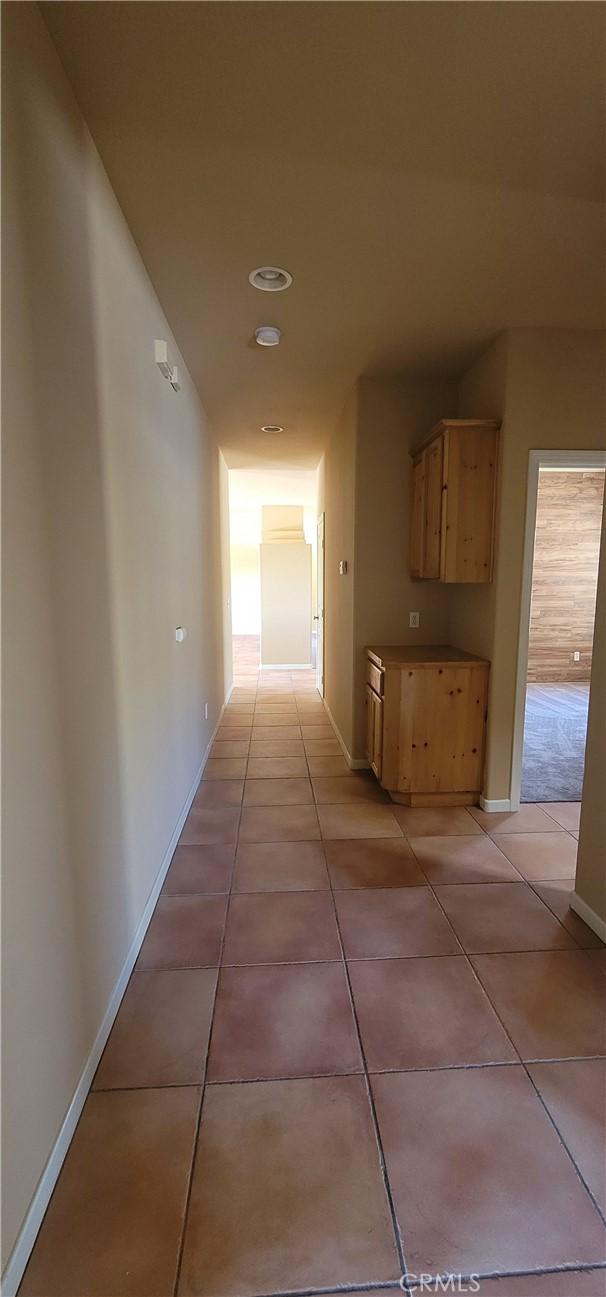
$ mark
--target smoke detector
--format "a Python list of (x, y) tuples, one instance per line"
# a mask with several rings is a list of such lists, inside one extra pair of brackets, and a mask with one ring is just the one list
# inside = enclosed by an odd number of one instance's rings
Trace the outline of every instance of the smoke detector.
[(256, 288), (262, 291), (269, 292), (278, 292), (287, 289), (292, 283), (292, 277), (289, 272), (281, 268), (273, 266), (262, 266), (251, 271), (249, 275), (249, 282)]
[(279, 344), (281, 337), (281, 332), (279, 328), (275, 326), (261, 326), (255, 329), (255, 338), (258, 345), (265, 347), (273, 347)]

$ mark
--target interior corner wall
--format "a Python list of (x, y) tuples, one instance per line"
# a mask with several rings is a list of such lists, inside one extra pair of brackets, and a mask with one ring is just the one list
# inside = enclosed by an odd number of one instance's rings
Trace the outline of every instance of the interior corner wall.
[(539, 330), (513, 330), (499, 338), (462, 378), (459, 388), (459, 414), (501, 418), (496, 535), (495, 578), (489, 587), (453, 587), (449, 592), (449, 636), (459, 647), (487, 656), (491, 662), (488, 733), (484, 796), (489, 800), (509, 799), (510, 793), (529, 451), (533, 449), (604, 449), (606, 433), (605, 372), (605, 334), (601, 331)]
[[(3, 896), (3, 1265), (11, 1252), (81, 1076), (201, 765), (224, 699), (224, 675), (219, 508), (219, 457), (194, 389), (58, 60), (36, 4), (3, 5), (3, 613), (4, 617)], [(165, 338), (182, 375), (182, 390), (176, 394), (154, 364), (154, 339)], [(176, 625), (189, 632), (183, 644), (175, 643)]]
[[(410, 513), (412, 463), (409, 450), (441, 419), (456, 411), (457, 384), (449, 378), (416, 379), (400, 378), (361, 378), (358, 385), (358, 426), (355, 511), (354, 738), (353, 756), (365, 757), (366, 725), (365, 688), (365, 648), (370, 644), (445, 643), (448, 637), (448, 601), (446, 588), (434, 583), (413, 581), (409, 575)], [(419, 630), (409, 629), (409, 611), (420, 612)]]
[[(495, 701), (495, 673), (493, 668), (496, 591), (499, 578), (500, 547), (498, 541), (500, 512), (502, 508), (502, 474), (503, 448), (506, 431), (506, 410), (509, 338), (507, 334), (501, 334), (460, 379), (457, 401), (457, 413), (459, 417), (492, 418), (501, 422), (499, 445), (495, 534), (495, 564), (493, 581), (487, 584), (455, 584), (448, 587), (448, 604), (449, 608), (448, 639), (454, 645), (491, 661), (484, 796), (509, 798), (509, 791), (488, 793), (492, 749), (502, 741), (502, 717), (498, 729), (495, 723), (497, 708)], [(510, 721), (513, 727), (513, 708)]]
[(600, 555), (600, 563), (596, 605), (595, 628), (582, 805), (575, 887), (576, 894), (606, 925), (606, 799), (604, 795), (604, 771), (606, 767), (606, 527), (603, 522)]
[[(325, 512), (325, 612), (324, 635), (325, 670), (325, 700), (348, 752), (353, 752), (354, 576), (354, 529), (358, 394), (356, 387), (350, 393), (324, 456), (323, 487), (320, 483), (320, 502)], [(339, 575), (338, 567), (340, 559), (346, 559), (348, 566), (347, 575)]]
[[(508, 336), (503, 334), (478, 358), (460, 380), (457, 399), (457, 417), (492, 418), (502, 422), (498, 459), (502, 459), (507, 382)], [(448, 589), (449, 611), (449, 639), (452, 644), (492, 660), (495, 606), (496, 568), (495, 563), (495, 579), (489, 584), (452, 585)], [(497, 501), (497, 515), (500, 507), (501, 470), (499, 466)]]

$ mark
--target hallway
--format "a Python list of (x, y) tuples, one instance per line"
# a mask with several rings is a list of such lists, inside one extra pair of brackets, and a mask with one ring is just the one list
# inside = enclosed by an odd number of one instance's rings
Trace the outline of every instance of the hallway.
[(605, 1182), (597, 1130), (602, 1116), (605, 1067), (606, 950), (566, 903), (574, 874), (578, 807), (527, 805), (517, 814), (488, 816), (478, 809), (411, 810), (393, 805), (368, 773), (348, 771), (310, 672), (261, 673), (242, 666), (155, 912), (21, 1287), (22, 1297), (235, 1297), (395, 1284), (402, 1273), (508, 1274), (578, 1267), (574, 1273), (482, 1282), (481, 1292), (499, 1297), (601, 1297), (606, 1272), (581, 1269), (604, 1261)]
[[(604, 4), (332, 3), (5, 1), (2, 5), (3, 358), (2, 1143), (1, 1293), (3, 1297), (307, 1297), (399, 1290), (473, 1292), (480, 1273), (484, 1297), (606, 1297), (606, 847), (606, 529), (599, 530), (597, 474), (604, 474), (604, 193)], [(526, 781), (519, 811), (524, 685), (592, 682), (553, 734), (544, 692), (527, 725), (527, 755), (557, 754), (557, 782)], [(581, 523), (564, 517), (555, 479), (571, 470), (586, 506)], [(544, 470), (552, 523), (536, 527), (533, 510)], [(581, 808), (580, 732), (587, 736)], [(544, 561), (528, 564), (539, 531)]]
[(232, 635), (232, 641), (234, 684), (250, 681), (255, 687), (260, 664), (260, 637), (256, 635)]

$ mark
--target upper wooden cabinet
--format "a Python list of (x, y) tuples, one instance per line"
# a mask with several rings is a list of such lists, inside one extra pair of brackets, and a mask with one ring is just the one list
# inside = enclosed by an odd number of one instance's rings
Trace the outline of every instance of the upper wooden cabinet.
[(466, 583), (488, 582), (492, 579), (494, 522), (499, 423), (491, 420), (454, 419), (439, 421), (426, 440), (413, 451), (412, 502), (410, 558), (411, 576), (418, 579)]

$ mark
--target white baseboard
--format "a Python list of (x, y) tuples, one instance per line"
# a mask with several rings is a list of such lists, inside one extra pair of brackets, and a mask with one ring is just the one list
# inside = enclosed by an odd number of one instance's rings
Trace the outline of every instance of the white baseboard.
[(511, 799), (486, 799), (480, 795), (480, 805), (481, 809), (489, 813), (508, 812), (511, 810)]
[(577, 914), (595, 933), (600, 938), (602, 942), (606, 943), (606, 920), (601, 918), (574, 890), (570, 896), (570, 906)]
[(369, 764), (367, 760), (352, 757), (342, 736), (325, 698), (322, 700), (328, 716), (335, 733), (335, 736), (341, 748), (344, 757), (348, 765), (352, 769), (369, 769)]
[(261, 662), (260, 665), (260, 669), (268, 671), (275, 670), (314, 670), (312, 662), (300, 663), (273, 663), (269, 664)]
[(72, 1139), (95, 1074), (142, 944), (175, 849), (198, 787), (225, 710), (233, 689), (233, 684), (227, 695), (198, 771), (185, 800), (133, 939), (94, 1042), (86, 1061), (55, 1142), (42, 1173), (20, 1232), (9, 1259), (1, 1281), (0, 1290), (2, 1297), (15, 1297), (45, 1213)]

